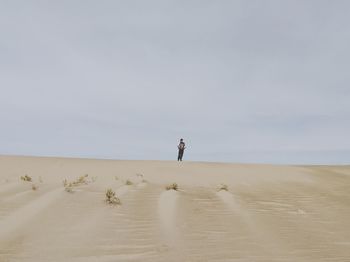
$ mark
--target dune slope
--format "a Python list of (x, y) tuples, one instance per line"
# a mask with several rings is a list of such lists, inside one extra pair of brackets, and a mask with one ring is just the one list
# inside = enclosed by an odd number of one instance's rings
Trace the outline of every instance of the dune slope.
[[(157, 161), (130, 161), (0, 156), (0, 261), (169, 261), (350, 261), (350, 166), (285, 166), (187, 162)], [(113, 188), (122, 205), (110, 205), (105, 202), (105, 192), (107, 188)], [(77, 181), (79, 177), (84, 177), (83, 182), (71, 187), (70, 193), (65, 190), (63, 182)], [(178, 190), (165, 190), (166, 185), (178, 183)], [(26, 174), (32, 178), (31, 182), (20, 180)]]

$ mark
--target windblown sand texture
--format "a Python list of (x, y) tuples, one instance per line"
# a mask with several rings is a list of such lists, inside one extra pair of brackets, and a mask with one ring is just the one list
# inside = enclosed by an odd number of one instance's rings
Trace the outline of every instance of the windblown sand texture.
[[(65, 261), (82, 262), (99, 261), (103, 262), (126, 261), (240, 261), (294, 261), (350, 261), (350, 166), (284, 166), (162, 161), (125, 161), (1, 156), (0, 161), (0, 261), (27, 261), (36, 262)], [(114, 189), (122, 205), (110, 205), (105, 202), (105, 193), (108, 188)], [(72, 187), (72, 192), (67, 192), (63, 185), (63, 180), (73, 181), (87, 174), (86, 182)], [(178, 191), (164, 189), (175, 181), (179, 186)], [(32, 182), (20, 180), (26, 174), (32, 178)], [(217, 191), (220, 184), (226, 185), (228, 190)], [(132, 184), (126, 185), (128, 179)]]

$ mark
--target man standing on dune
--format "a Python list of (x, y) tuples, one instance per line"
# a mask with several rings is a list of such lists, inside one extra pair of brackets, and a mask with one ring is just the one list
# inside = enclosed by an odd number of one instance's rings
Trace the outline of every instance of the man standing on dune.
[(186, 147), (185, 148), (185, 143), (184, 143), (182, 138), (181, 137), (180, 142), (178, 146), (178, 151), (179, 149), (178, 154), (178, 161), (182, 161), (183, 154)]

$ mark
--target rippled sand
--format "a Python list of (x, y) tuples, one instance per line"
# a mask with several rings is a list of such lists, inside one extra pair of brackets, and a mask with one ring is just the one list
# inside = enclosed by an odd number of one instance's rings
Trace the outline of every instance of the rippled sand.
[[(350, 261), (350, 167), (344, 166), (293, 166), (249, 165), (214, 163), (158, 161), (121, 161), (53, 158), (11, 157), (2, 156), (0, 160), (0, 261), (83, 261), (248, 261)], [(112, 188), (123, 203), (119, 206), (110, 206), (104, 201), (106, 188)], [(61, 181), (65, 179), (72, 181), (87, 174), (87, 182), (74, 187), (72, 193), (66, 192)], [(179, 191), (165, 190), (166, 186), (175, 182), (179, 185)], [(19, 178), (27, 174), (34, 182), (24, 182)], [(217, 191), (220, 184), (226, 185), (228, 190)], [(133, 185), (126, 185), (126, 180), (130, 180)], [(34, 183), (36, 190), (31, 187)]]

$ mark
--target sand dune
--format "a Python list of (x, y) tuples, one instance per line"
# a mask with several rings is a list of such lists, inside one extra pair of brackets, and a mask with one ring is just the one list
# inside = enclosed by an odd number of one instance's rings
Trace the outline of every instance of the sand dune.
[[(350, 166), (288, 166), (256, 165), (163, 161), (123, 161), (1, 156), (0, 161), (0, 261), (85, 261), (286, 261), (350, 261)], [(73, 187), (71, 193), (65, 191), (62, 180), (72, 181), (87, 174), (87, 182)], [(112, 187), (122, 205), (108, 205), (105, 201), (105, 190)], [(179, 185), (178, 191), (164, 190), (166, 186), (175, 182)], [(26, 174), (32, 178), (33, 182), (26, 182), (19, 179)], [(217, 190), (220, 184), (226, 185), (228, 190)], [(126, 185), (127, 180), (131, 181), (131, 185)], [(36, 190), (31, 189), (34, 183)]]

